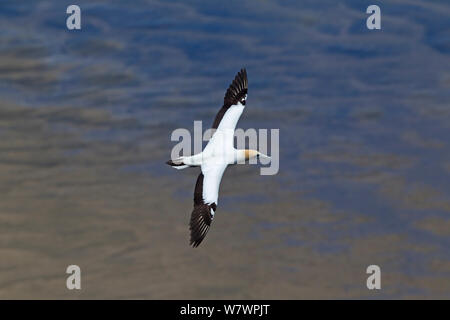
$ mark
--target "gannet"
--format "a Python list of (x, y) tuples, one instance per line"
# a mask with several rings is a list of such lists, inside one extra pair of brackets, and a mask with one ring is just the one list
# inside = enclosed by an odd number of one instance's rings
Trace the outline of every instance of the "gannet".
[(189, 167), (201, 167), (201, 172), (198, 177), (195, 185), (194, 198), (194, 207), (191, 215), (190, 224), (190, 246), (197, 247), (205, 237), (210, 227), (217, 208), (219, 188), (223, 174), (228, 165), (239, 163), (245, 163), (245, 160), (257, 157), (271, 159), (268, 156), (256, 150), (243, 149), (239, 150), (234, 148), (234, 131), (237, 123), (246, 105), (248, 86), (247, 74), (245, 69), (241, 69), (235, 77), (225, 94), (224, 103), (222, 107), (217, 114), (212, 126), (215, 130), (207, 145), (202, 152), (191, 156), (185, 156), (167, 161), (166, 163), (176, 169), (183, 169)]

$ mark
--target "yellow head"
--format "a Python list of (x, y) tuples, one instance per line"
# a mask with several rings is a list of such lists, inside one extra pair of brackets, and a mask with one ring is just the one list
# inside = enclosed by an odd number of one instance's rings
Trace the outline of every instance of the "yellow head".
[(258, 156), (259, 152), (255, 150), (247, 149), (244, 150), (245, 160), (249, 160), (250, 159)]

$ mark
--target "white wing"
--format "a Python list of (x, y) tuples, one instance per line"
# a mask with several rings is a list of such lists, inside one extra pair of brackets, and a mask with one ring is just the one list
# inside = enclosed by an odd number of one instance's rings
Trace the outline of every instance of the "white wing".
[[(230, 123), (226, 125), (228, 127), (234, 130), (237, 122), (242, 112), (243, 108), (240, 110), (239, 111), (231, 107), (242, 105), (240, 106), (245, 106), (247, 97), (248, 85), (247, 73), (245, 69), (241, 69), (241, 71), (237, 74), (227, 90), (224, 99), (224, 103), (222, 107), (217, 114), (212, 127), (213, 129), (217, 129), (225, 118), (227, 118), (226, 122), (231, 121)], [(234, 115), (227, 117), (224, 116), (231, 110)]]
[(233, 105), (228, 108), (219, 124), (217, 130), (235, 130), (237, 123), (244, 109), (244, 105), (239, 102), (237, 104)]
[(197, 180), (194, 193), (194, 208), (191, 215), (190, 225), (191, 237), (190, 242), (192, 246), (197, 247), (203, 240), (209, 229), (217, 207), (220, 183), (228, 161), (227, 156), (234, 155), (233, 141), (235, 127), (244, 109), (246, 101), (248, 84), (246, 70), (242, 68), (229, 87), (224, 98), (224, 103), (222, 107), (219, 111), (214, 121), (212, 128), (217, 130), (202, 153), (202, 157), (206, 159), (201, 166), (202, 171)]
[(241, 69), (241, 71), (237, 74), (227, 90), (224, 99), (224, 104), (217, 114), (212, 127), (213, 129), (217, 129), (213, 135), (205, 149), (205, 154), (227, 152), (233, 149), (234, 133), (237, 123), (245, 107), (247, 97), (248, 85), (247, 73), (245, 69)]
[(224, 172), (228, 164), (220, 163), (207, 163), (200, 166), (204, 177), (203, 180), (203, 185), (202, 194), (203, 200), (205, 204), (211, 204), (215, 203), (217, 206), (218, 200), (218, 196), (221, 180)]
[(218, 197), (220, 182), (227, 165), (210, 164), (208, 165), (202, 165), (202, 171), (197, 180), (194, 193), (194, 208), (191, 215), (190, 224), (190, 228), (191, 234), (190, 243), (193, 247), (197, 247), (203, 240), (209, 229), (215, 213), (217, 206)]

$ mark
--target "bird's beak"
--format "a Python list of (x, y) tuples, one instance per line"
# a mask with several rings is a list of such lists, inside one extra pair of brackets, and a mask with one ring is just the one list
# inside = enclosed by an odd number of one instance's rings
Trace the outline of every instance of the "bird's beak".
[(271, 157), (261, 153), (259, 154), (260, 158), (271, 160)]

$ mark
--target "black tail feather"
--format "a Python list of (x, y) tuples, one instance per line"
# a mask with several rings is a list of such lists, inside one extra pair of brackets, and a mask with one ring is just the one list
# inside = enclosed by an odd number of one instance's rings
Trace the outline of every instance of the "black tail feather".
[(179, 161), (175, 162), (171, 160), (170, 160), (165, 163), (173, 167), (181, 166), (186, 165), (181, 161)]

